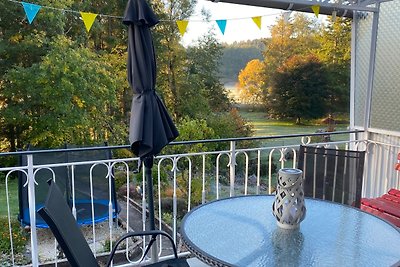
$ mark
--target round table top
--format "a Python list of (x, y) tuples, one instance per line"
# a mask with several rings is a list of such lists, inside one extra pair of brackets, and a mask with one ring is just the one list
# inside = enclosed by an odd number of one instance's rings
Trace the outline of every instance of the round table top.
[(306, 198), (305, 203), (307, 210), (306, 217), (297, 230), (285, 230), (278, 227), (275, 218), (272, 213), (272, 204), (275, 196), (258, 195), (236, 197), (214, 201), (195, 208), (184, 217), (181, 228), (182, 237), (188, 248), (198, 257), (209, 264), (219, 266), (308, 266), (395, 266), (400, 265), (400, 231), (394, 226), (375, 216), (355, 208), (327, 201)]

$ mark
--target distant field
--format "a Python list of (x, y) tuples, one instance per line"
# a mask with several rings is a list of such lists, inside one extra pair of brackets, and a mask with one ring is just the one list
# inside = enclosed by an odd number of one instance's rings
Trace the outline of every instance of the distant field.
[[(314, 133), (320, 129), (324, 129), (327, 127), (324, 125), (297, 125), (290, 121), (281, 121), (273, 120), (266, 118), (266, 113), (260, 112), (256, 112), (240, 111), (241, 116), (253, 125), (254, 133), (255, 136), (285, 135), (289, 134), (310, 133)], [(347, 130), (347, 125), (338, 125), (335, 127), (337, 131)]]
[[(314, 133), (321, 129), (323, 130), (326, 129), (326, 125), (297, 125), (291, 121), (281, 121), (273, 120), (266, 118), (266, 113), (262, 112), (253, 112), (245, 111), (238, 109), (243, 118), (247, 120), (253, 127), (254, 132), (253, 136), (271, 136), (280, 135), (301, 134)], [(300, 144), (300, 138), (295, 138), (288, 140), (290, 139), (272, 141), (268, 141), (268, 145), (277, 145)], [(335, 127), (336, 131), (342, 131), (346, 130), (348, 125), (340, 124)], [(347, 135), (345, 136), (341, 135), (339, 136), (334, 136), (335, 140), (344, 140), (349, 139)]]

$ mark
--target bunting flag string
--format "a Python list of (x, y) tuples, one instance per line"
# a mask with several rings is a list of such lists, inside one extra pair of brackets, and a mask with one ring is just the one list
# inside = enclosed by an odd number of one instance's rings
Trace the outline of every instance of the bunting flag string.
[[(121, 19), (124, 17), (119, 16), (78, 11), (74, 10), (57, 8), (49, 6), (35, 4), (22, 1), (14, 0), (7, 0), (7, 1), (18, 4), (22, 5), (26, 15), (29, 24), (32, 24), (36, 17), (38, 13), (41, 9), (48, 9), (63, 12), (63, 13), (68, 12), (78, 14), (80, 15), (84, 23), (87, 32), (89, 32), (93, 25), (97, 17), (110, 18)], [(221, 19), (215, 20), (223, 36), (225, 33), (228, 20), (240, 20), (251, 19), (261, 31), (262, 27), (262, 17), (270, 16), (274, 16), (282, 14), (286, 22), (288, 22), (292, 11), (303, 11), (301, 10), (287, 10), (287, 11), (261, 16), (248, 17), (225, 19)], [(186, 32), (189, 22), (204, 22), (209, 23), (209, 21), (203, 20), (195, 20), (192, 19), (188, 20), (179, 20), (175, 21), (175, 22), (182, 37)], [(318, 18), (320, 10), (320, 5), (314, 5), (307, 8), (311, 8), (317, 18)], [(333, 20), (336, 19), (336, 11), (332, 15)], [(174, 21), (168, 20), (159, 20), (165, 22), (172, 22)]]

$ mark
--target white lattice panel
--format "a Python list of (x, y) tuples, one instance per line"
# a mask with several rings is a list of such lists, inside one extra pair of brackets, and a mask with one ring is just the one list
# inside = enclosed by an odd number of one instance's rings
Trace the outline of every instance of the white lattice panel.
[(376, 57), (375, 75), (372, 99), (371, 120), (371, 127), (376, 128), (393, 131), (400, 131), (400, 44), (400, 20), (399, 16), (400, 12), (400, 0), (393, 0), (393, 1), (382, 3), (379, 20)]
[(368, 13), (368, 16), (362, 18), (357, 20), (356, 25), (356, 53), (355, 58), (356, 62), (355, 81), (355, 104), (354, 102), (355, 110), (354, 117), (355, 126), (363, 127), (364, 125), (365, 104), (367, 91), (368, 77), (369, 67), (370, 53), (371, 39), (372, 19), (372, 15)]

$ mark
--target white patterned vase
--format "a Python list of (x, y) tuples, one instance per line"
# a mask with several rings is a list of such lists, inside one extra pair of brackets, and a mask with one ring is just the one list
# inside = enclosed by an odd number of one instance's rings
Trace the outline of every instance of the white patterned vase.
[(300, 223), (305, 217), (306, 213), (306, 209), (304, 201), (303, 180), (302, 171), (298, 169), (288, 168), (284, 168), (279, 170), (275, 200), (273, 204), (273, 214), (277, 220), (277, 225), (282, 228), (287, 229), (294, 229), (298, 228)]

